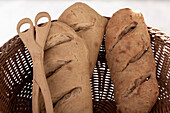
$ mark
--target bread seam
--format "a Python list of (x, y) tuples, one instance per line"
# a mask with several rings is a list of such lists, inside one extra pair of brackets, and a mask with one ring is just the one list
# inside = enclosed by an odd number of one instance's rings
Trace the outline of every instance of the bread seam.
[(55, 105), (59, 103), (59, 104), (63, 104), (68, 101), (72, 98), (79, 95), (82, 91), (82, 87), (76, 87), (72, 89), (66, 93), (62, 96), (61, 97), (58, 101), (53, 104), (53, 107), (57, 106)]
[[(46, 46), (45, 51), (55, 46), (69, 42), (73, 40), (74, 39), (72, 35), (66, 33), (62, 33), (60, 34), (55, 34), (51, 36), (50, 37), (48, 41), (47, 39), (47, 43), (48, 43), (49, 40), (55, 38), (61, 37), (64, 36), (68, 37), (68, 39), (63, 41), (59, 41), (55, 44), (52, 46), (48, 46), (50, 47)], [(48, 44), (48, 45), (49, 45), (50, 44)], [(47, 44), (46, 44), (46, 45), (47, 45)]]
[(144, 82), (149, 81), (150, 77), (151, 79), (151, 74), (149, 74), (149, 75), (145, 77), (141, 76), (142, 77), (138, 78), (134, 81), (134, 85), (128, 90), (127, 91), (124, 97), (128, 97), (130, 94), (134, 92), (134, 90), (141, 86)]
[(121, 39), (122, 41), (122, 39), (125, 35), (130, 33), (130, 32), (136, 28), (138, 23), (135, 21), (133, 21), (133, 22), (126, 26), (121, 32), (118, 36), (118, 38), (115, 44), (113, 44), (111, 48), (109, 50), (110, 54), (113, 49), (117, 44), (117, 42), (118, 44)]
[(73, 61), (74, 60), (68, 60), (67, 62), (66, 60), (64, 64), (62, 64), (54, 70), (50, 72), (47, 74), (46, 73), (46, 78), (49, 78), (50, 77), (62, 69), (62, 66), (63, 68), (66, 64), (67, 65)]

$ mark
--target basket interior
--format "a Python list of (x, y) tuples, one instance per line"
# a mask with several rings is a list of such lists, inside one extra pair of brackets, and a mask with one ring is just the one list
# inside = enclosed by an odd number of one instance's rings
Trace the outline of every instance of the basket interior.
[[(32, 95), (32, 88), (33, 70), (33, 66), (31, 57), (28, 50), (24, 45), (20, 38), (16, 36), (10, 40), (0, 48), (0, 67), (1, 65), (0, 72), (0, 111), (5, 112), (9, 112), (13, 113), (20, 112), (32, 112), (32, 101), (31, 103)], [(152, 48), (155, 59), (156, 65), (157, 71), (156, 69), (158, 84), (159, 84), (160, 94), (155, 105), (150, 113), (166, 113), (170, 112), (170, 98), (169, 100), (170, 94), (170, 78), (169, 80), (170, 74), (170, 48), (169, 37), (159, 31), (159, 30), (148, 27), (151, 39)], [(90, 79), (92, 94), (93, 105), (93, 109), (94, 113), (116, 113), (116, 107), (114, 97), (114, 86), (110, 78), (110, 72), (107, 66), (105, 56), (105, 50), (104, 39), (100, 49), (97, 63), (94, 69), (93, 77)]]

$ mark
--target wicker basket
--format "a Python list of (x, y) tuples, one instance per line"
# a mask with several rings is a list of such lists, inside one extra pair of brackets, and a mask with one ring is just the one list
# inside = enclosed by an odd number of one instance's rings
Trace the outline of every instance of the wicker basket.
[[(6, 43), (0, 48), (0, 105), (0, 112), (7, 113), (12, 113), (21, 112), (25, 113), (28, 112), (32, 112), (32, 90), (33, 70), (33, 66), (31, 57), (28, 50), (24, 45), (20, 38), (17, 35)], [(156, 63), (157, 71), (157, 79), (159, 84), (160, 94), (155, 105), (150, 113), (170, 113), (170, 78), (169, 80), (170, 74), (170, 38), (156, 29), (152, 29), (151, 27), (147, 27), (150, 34), (152, 47)], [(105, 54), (105, 50), (104, 39), (100, 49), (97, 63), (93, 73), (93, 77), (90, 79), (91, 85), (93, 104), (93, 109), (94, 113), (116, 113), (116, 109), (114, 97), (114, 86), (110, 78), (110, 73), (108, 68), (106, 64)]]

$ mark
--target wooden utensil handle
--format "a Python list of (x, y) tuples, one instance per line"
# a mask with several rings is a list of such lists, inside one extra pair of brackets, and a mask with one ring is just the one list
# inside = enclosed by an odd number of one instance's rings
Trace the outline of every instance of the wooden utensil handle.
[(42, 55), (39, 55), (39, 58), (38, 56), (35, 58), (33, 63), (34, 67), (33, 71), (33, 75), (37, 75), (38, 76), (33, 76), (33, 94), (32, 98), (33, 97), (32, 101), (33, 103), (32, 102), (33, 108), (33, 113), (37, 113), (41, 112), (39, 110), (39, 87), (40, 87), (44, 100), (46, 108), (46, 112), (49, 113), (54, 113), (53, 109), (52, 98), (51, 100), (51, 95), (48, 85), (45, 75), (44, 66), (42, 61), (43, 59)]
[[(17, 26), (17, 31), (20, 37), (25, 45), (29, 50), (32, 55), (33, 52), (31, 48), (33, 48), (33, 45), (35, 49), (36, 48), (35, 45), (37, 45), (34, 39), (34, 29), (32, 21), (28, 18), (23, 18), (25, 19), (20, 20)], [(20, 27), (25, 24), (26, 23), (30, 24), (30, 28), (27, 30), (23, 32), (20, 32)]]
[[(27, 33), (27, 34), (33, 31), (33, 25), (32, 21), (28, 18), (23, 18), (25, 19), (20, 20), (17, 26), (17, 31), (19, 34), (23, 34)], [(26, 23), (30, 24), (30, 28), (26, 31), (24, 32), (20, 32), (20, 27), (24, 24)]]
[[(34, 29), (32, 21), (28, 18), (25, 18), (20, 21), (19, 22), (17, 26), (17, 31), (24, 44), (25, 44), (29, 51), (31, 55), (33, 63), (33, 88), (32, 101), (32, 105), (33, 113), (37, 113), (41, 112), (39, 110), (39, 88), (41, 89), (45, 104), (47, 113), (54, 113), (53, 108), (51, 96), (48, 86), (45, 74), (43, 63), (44, 51), (44, 47), (48, 34), (51, 24), (51, 20), (50, 16), (46, 13), (41, 13), (37, 15), (35, 20), (36, 22), (36, 34), (37, 38), (35, 41), (34, 34)], [(40, 27), (37, 26), (37, 23), (40, 18), (46, 16), (44, 17), (48, 17), (49, 21), (46, 26)], [(26, 23), (30, 24), (30, 29), (24, 32), (20, 32), (20, 27)]]
[[(48, 36), (49, 31), (51, 26), (51, 19), (50, 15), (46, 12), (40, 12), (40, 14), (39, 12), (35, 18), (35, 22), (36, 34), (36, 41), (44, 50), (45, 43)], [(40, 18), (41, 18), (44, 17), (48, 18), (48, 22), (42, 25), (43, 26), (38, 26), (38, 22)]]

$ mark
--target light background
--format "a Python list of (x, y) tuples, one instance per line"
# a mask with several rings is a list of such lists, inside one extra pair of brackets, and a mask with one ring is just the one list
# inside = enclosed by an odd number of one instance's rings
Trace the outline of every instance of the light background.
[(94, 9), (100, 14), (104, 16), (111, 17), (113, 13), (122, 8), (131, 8), (134, 10), (140, 10), (143, 14), (145, 18), (145, 20), (148, 26), (153, 26), (151, 27), (157, 28), (161, 30), (170, 36), (170, 1), (168, 0), (151, 0), (153, 1), (145, 0), (118, 0), (67, 0), (40, 0), (35, 1), (29, 0), (16, 1), (14, 0), (3, 0), (5, 1), (0, 0), (0, 46), (1, 46), (10, 39), (17, 35), (16, 27), (18, 22), (23, 18), (28, 17), (29, 17), (33, 22), (35, 17), (38, 12), (44, 11), (48, 12), (51, 16), (52, 20), (57, 19), (64, 10), (71, 5), (76, 2), (79, 1), (83, 2), (87, 4)]

